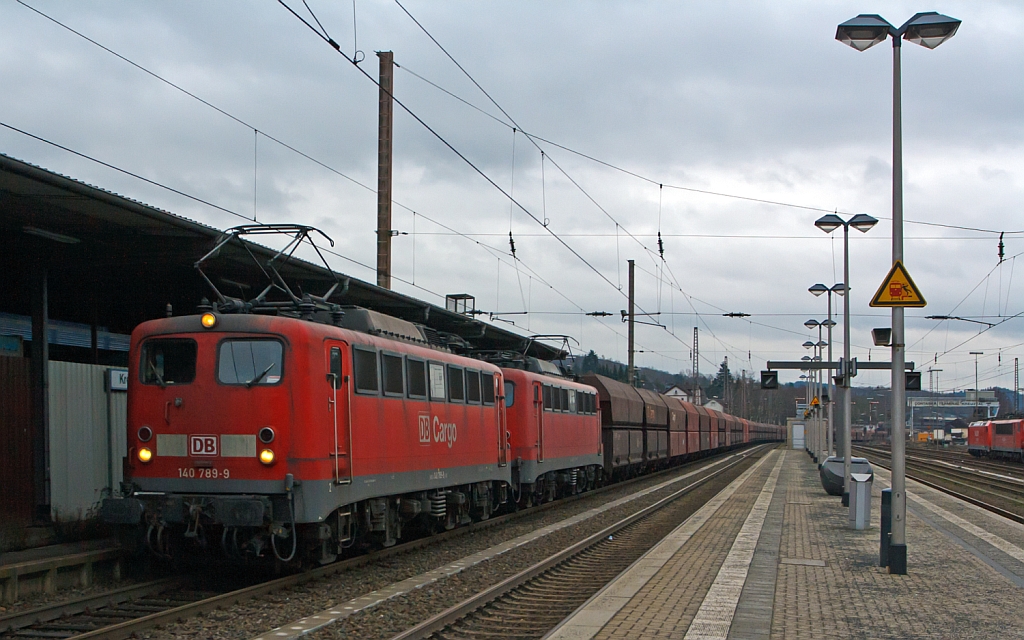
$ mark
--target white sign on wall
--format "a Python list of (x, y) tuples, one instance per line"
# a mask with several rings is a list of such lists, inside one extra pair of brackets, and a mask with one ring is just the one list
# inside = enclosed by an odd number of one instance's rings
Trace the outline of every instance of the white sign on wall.
[(127, 391), (128, 387), (128, 369), (116, 368), (107, 369), (107, 388), (111, 391)]

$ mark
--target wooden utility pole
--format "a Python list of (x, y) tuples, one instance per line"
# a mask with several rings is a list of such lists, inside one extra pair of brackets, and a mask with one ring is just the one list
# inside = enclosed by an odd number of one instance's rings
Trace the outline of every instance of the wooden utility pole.
[(377, 285), (387, 289), (391, 289), (391, 260), (392, 218), (391, 206), (392, 196), (392, 135), (393, 113), (393, 51), (377, 52), (379, 59), (379, 118), (377, 210)]
[(631, 386), (635, 385), (634, 344), (634, 317), (635, 313), (634, 282), (634, 260), (628, 260), (628, 370), (627, 374), (628, 378), (628, 382)]

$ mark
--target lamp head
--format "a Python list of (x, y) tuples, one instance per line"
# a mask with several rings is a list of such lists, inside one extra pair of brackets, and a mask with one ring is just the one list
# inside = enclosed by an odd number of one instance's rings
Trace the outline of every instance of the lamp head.
[(845, 296), (846, 292), (846, 287), (845, 283), (836, 283), (830, 290), (840, 296)]
[(827, 233), (831, 233), (838, 228), (844, 225), (844, 221), (838, 216), (834, 214), (827, 214), (815, 221), (815, 226)]
[(820, 340), (816, 345), (817, 347), (822, 348), (826, 347), (828, 346), (828, 342), (823, 340)]
[(863, 51), (885, 40), (891, 33), (895, 31), (891, 24), (876, 14), (862, 14), (843, 23), (838, 26), (835, 38), (839, 41), (859, 51)]
[(915, 15), (901, 27), (904, 39), (930, 49), (935, 48), (953, 36), (961, 23), (960, 20), (934, 12), (923, 12)]
[(849, 221), (849, 225), (860, 231), (865, 233), (877, 224), (878, 220), (866, 214), (857, 214)]
[(808, 329), (812, 329), (816, 327), (820, 324), (817, 320), (813, 319), (808, 319), (810, 320), (805, 321), (804, 326), (808, 328)]
[[(811, 341), (805, 341), (802, 346), (806, 348), (811, 348), (815, 346), (815, 343)], [(802, 359), (808, 359), (807, 355)]]
[(821, 323), (821, 325), (827, 328), (830, 328), (836, 326), (837, 324), (834, 320), (828, 319), (827, 320)]
[(808, 290), (810, 292), (817, 297), (830, 290), (823, 284), (818, 283), (810, 287)]

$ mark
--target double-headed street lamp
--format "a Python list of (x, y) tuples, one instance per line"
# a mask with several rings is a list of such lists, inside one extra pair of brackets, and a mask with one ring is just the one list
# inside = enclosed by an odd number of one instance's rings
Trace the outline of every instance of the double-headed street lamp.
[[(892, 143), (893, 147), (892, 180), (892, 258), (894, 263), (903, 260), (902, 134), (901, 109), (901, 67), (900, 62), (901, 40), (907, 40), (932, 50), (956, 34), (961, 21), (935, 12), (916, 13), (898, 29), (876, 14), (863, 14), (839, 25), (835, 38), (861, 52), (892, 37), (893, 51), (893, 122)], [(892, 529), (888, 555), (890, 574), (906, 574), (906, 542), (905, 431), (905, 375), (904, 312), (902, 307), (892, 307), (891, 379), (892, 391), (892, 434), (891, 438), (892, 476)], [(849, 454), (846, 461), (848, 483)], [(849, 424), (847, 415), (844, 421)]]
[(835, 293), (841, 296), (845, 295), (846, 288), (844, 283), (838, 283), (830, 287), (820, 283), (810, 286), (808, 291), (817, 297), (827, 292), (827, 319), (824, 324), (827, 328), (828, 358), (829, 367), (827, 372), (828, 376), (826, 381), (829, 387), (829, 393), (827, 439), (827, 447), (828, 455), (832, 455), (834, 450), (833, 446), (834, 430), (833, 408), (835, 400), (835, 387), (831, 369), (832, 357), (832, 328), (837, 324), (832, 319), (832, 308), (831, 295)]
[(849, 228), (852, 227), (864, 233), (868, 231), (877, 223), (877, 219), (865, 214), (857, 214), (848, 220), (844, 220), (836, 214), (827, 214), (816, 221), (815, 226), (830, 234), (840, 227), (844, 229), (844, 284), (843, 288), (844, 298), (844, 369), (842, 379), (843, 398), (842, 443), (841, 451), (843, 458), (844, 475), (842, 505), (848, 506), (849, 500), (851, 465), (851, 432), (852, 422), (850, 360), (850, 336), (849, 253)]

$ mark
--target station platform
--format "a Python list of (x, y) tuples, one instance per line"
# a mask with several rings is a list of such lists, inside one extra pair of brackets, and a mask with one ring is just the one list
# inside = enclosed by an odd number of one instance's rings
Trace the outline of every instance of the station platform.
[(860, 531), (848, 528), (848, 509), (822, 489), (816, 466), (804, 451), (778, 449), (764, 457), (549, 634), (549, 639), (666, 638), (708, 639), (757, 638), (1024, 638), (1024, 526), (908, 480), (908, 575), (898, 576), (879, 566), (880, 490), (889, 486), (889, 473), (876, 468), (873, 486), (871, 527)]

